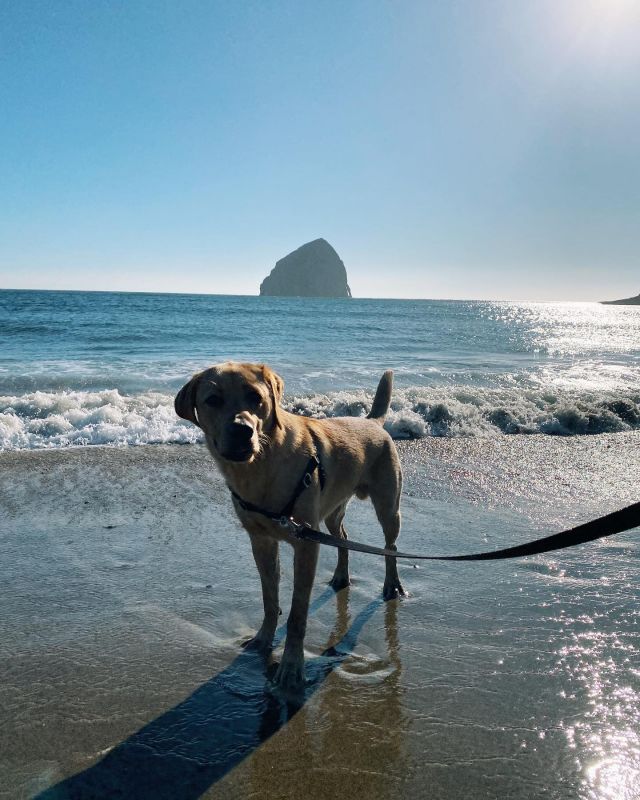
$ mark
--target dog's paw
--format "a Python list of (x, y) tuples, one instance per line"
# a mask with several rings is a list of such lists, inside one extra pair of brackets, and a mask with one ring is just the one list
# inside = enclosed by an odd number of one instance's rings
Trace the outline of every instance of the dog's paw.
[(408, 593), (404, 589), (399, 579), (395, 579), (393, 580), (385, 581), (383, 588), (383, 597), (384, 601), (388, 601), (396, 599), (400, 596), (407, 597)]
[(328, 583), (328, 584), (336, 593), (343, 589), (349, 586), (351, 583), (348, 573), (347, 575), (340, 575), (334, 574), (332, 578)]
[(273, 648), (273, 635), (269, 635), (259, 630), (256, 635), (242, 643), (242, 647), (244, 650), (268, 654)]
[(280, 689), (291, 692), (300, 691), (304, 686), (305, 681), (304, 676), (304, 660), (302, 656), (299, 657), (289, 656), (285, 652), (274, 676), (273, 681)]

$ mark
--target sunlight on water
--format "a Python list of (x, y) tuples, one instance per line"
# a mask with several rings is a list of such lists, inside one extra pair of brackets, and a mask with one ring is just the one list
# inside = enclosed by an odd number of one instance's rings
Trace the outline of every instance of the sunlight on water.
[(513, 329), (510, 335), (514, 347), (555, 356), (583, 356), (603, 352), (625, 354), (637, 351), (640, 340), (640, 310), (635, 307), (610, 306), (592, 303), (498, 303), (489, 308), (486, 313), (488, 319), (500, 322)]
[(567, 723), (565, 730), (567, 745), (574, 752), (582, 777), (582, 796), (589, 800), (637, 800), (640, 790), (640, 692), (624, 680), (640, 674), (632, 665), (640, 663), (640, 652), (635, 631), (639, 615), (636, 610), (610, 607), (608, 613), (595, 613), (591, 616), (572, 617), (569, 613), (561, 613), (557, 620), (570, 636), (571, 642), (557, 651), (556, 671), (569, 689), (564, 694), (569, 703), (575, 703), (581, 695), (587, 701), (580, 718)]

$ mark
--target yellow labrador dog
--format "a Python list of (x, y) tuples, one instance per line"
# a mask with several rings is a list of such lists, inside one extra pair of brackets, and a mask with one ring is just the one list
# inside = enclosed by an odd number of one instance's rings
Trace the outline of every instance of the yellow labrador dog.
[[(346, 507), (353, 494), (362, 499), (370, 497), (384, 533), (386, 546), (394, 550), (400, 527), (401, 470), (394, 442), (382, 427), (391, 399), (392, 371), (383, 373), (368, 418), (313, 419), (289, 413), (281, 407), (284, 381), (266, 365), (229, 362), (210, 367), (195, 375), (175, 397), (176, 414), (202, 428), (209, 451), (217, 463), (231, 491), (236, 512), (249, 537), (262, 586), (264, 620), (258, 632), (246, 645), (266, 652), (270, 651), (279, 613), (279, 540), (287, 541), (294, 549), (294, 589), (283, 656), (274, 681), (285, 689), (300, 689), (304, 676), (303, 646), (310, 596), (316, 568), (318, 544), (297, 539), (288, 527), (281, 525), (276, 518), (283, 513), (316, 529), (323, 520), (332, 536), (347, 538), (343, 523)], [(383, 594), (388, 601), (404, 593), (393, 557), (387, 557)], [(339, 550), (338, 561), (331, 583), (336, 592), (350, 583), (347, 550)]]

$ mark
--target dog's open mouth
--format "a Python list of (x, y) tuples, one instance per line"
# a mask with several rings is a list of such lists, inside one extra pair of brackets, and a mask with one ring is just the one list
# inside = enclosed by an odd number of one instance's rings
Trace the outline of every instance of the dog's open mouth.
[(249, 447), (250, 448), (236, 449), (231, 451), (224, 454), (223, 456), (226, 460), (234, 462), (246, 462), (252, 459), (255, 454), (253, 448)]

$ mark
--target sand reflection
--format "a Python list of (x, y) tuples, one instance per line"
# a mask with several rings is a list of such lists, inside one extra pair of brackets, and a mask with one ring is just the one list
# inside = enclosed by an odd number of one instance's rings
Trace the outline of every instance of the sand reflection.
[[(355, 637), (372, 610), (380, 608), (381, 602), (376, 600), (351, 619), (349, 589), (336, 595), (337, 615), (335, 624), (322, 658), (337, 659), (321, 691), (306, 704), (289, 724), (287, 734), (274, 737), (250, 758), (246, 786), (242, 776), (234, 774), (234, 781), (224, 787), (227, 797), (236, 793), (252, 797), (300, 796), (307, 799), (343, 795), (346, 791), (357, 797), (378, 798), (397, 797), (399, 776), (404, 773), (407, 761), (406, 744), (407, 722), (404, 717), (401, 682), (402, 670), (397, 620), (399, 601), (384, 604), (384, 635), (387, 653), (354, 653)], [(315, 659), (310, 666), (313, 671), (323, 671), (322, 659)]]

